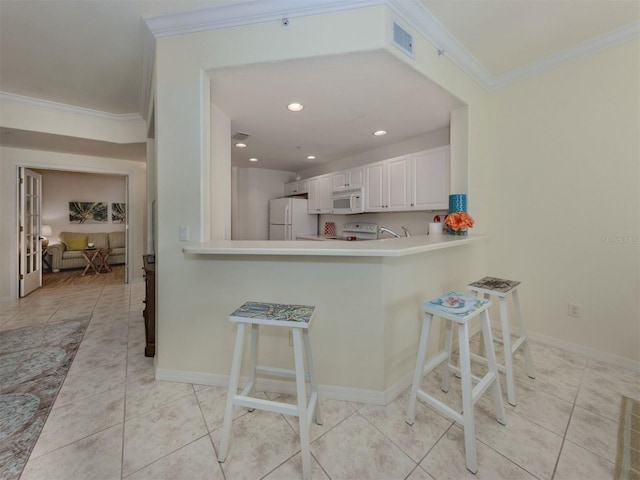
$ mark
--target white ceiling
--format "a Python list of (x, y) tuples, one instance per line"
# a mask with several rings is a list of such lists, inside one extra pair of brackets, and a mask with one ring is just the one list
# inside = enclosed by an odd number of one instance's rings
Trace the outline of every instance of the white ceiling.
[[(244, 165), (249, 154), (262, 159), (255, 166), (299, 170), (308, 166), (299, 159), (312, 152), (325, 161), (400, 140), (446, 126), (449, 110), (459, 103), (389, 55), (375, 54), (288, 63), (286, 77), (270, 64), (216, 72), (212, 83), (214, 100), (232, 117), (232, 128), (250, 133), (251, 151), (234, 152), (234, 163)], [(115, 114), (145, 113), (143, 55), (150, 35), (143, 18), (212, 6), (220, 8), (232, 5), (258, 9), (286, 2), (256, 0), (0, 0), (0, 91)], [(463, 50), (492, 76), (499, 79), (590, 41), (632, 24), (640, 19), (640, 3), (633, 0), (423, 0), (412, 3), (424, 8), (462, 44)], [(72, 137), (40, 138), (31, 132), (3, 130), (0, 139), (2, 145), (83, 153), (88, 148), (94, 155), (141, 159), (140, 151), (102, 142), (75, 141)], [(308, 107), (295, 117), (283, 109), (294, 93)], [(386, 137), (373, 139), (369, 131), (378, 124), (390, 132)], [(299, 4), (334, 5), (334, 0), (297, 0)], [(406, 0), (387, 0), (403, 8)], [(370, 0), (377, 4), (386, 0)]]

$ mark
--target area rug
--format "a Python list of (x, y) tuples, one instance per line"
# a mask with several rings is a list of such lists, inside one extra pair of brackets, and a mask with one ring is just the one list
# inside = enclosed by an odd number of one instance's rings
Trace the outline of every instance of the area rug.
[(613, 480), (635, 480), (640, 479), (640, 402), (636, 400), (623, 396), (621, 403), (621, 410), (619, 422), (616, 463)]
[(15, 480), (19, 478), (45, 422), (86, 330), (90, 316), (56, 323), (37, 325), (0, 332), (0, 480)]

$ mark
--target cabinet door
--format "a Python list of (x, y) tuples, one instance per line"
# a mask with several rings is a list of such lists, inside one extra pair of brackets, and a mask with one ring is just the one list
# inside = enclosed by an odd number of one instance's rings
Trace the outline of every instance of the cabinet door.
[(285, 196), (289, 196), (294, 195), (298, 193), (298, 182), (291, 182), (286, 184), (285, 185)]
[(333, 180), (333, 188), (337, 188), (346, 187), (348, 184), (348, 172), (346, 171), (339, 171), (341, 172), (336, 172), (332, 174)]
[(326, 175), (318, 178), (318, 187), (317, 191), (318, 195), (318, 206), (320, 213), (332, 213), (332, 203), (331, 198), (333, 189), (332, 188), (332, 175)]
[(348, 175), (347, 179), (349, 187), (360, 187), (364, 185), (365, 181), (365, 171), (364, 167), (358, 167), (348, 171)]
[(312, 178), (308, 180), (308, 213), (315, 214), (319, 213), (318, 194), (318, 177)]
[(413, 154), (412, 204), (414, 209), (423, 210), (444, 209), (448, 209), (448, 197), (450, 189), (450, 174), (449, 147), (447, 146)]
[(384, 211), (386, 200), (384, 179), (385, 175), (386, 162), (383, 161), (368, 165), (365, 166), (365, 180), (366, 184), (365, 195), (365, 211), (369, 212)]
[(301, 194), (308, 193), (308, 180), (301, 180), (297, 182), (297, 194)]
[(411, 208), (410, 193), (410, 155), (387, 160), (387, 170), (388, 174), (387, 189), (388, 192), (387, 211), (396, 210), (407, 210)]

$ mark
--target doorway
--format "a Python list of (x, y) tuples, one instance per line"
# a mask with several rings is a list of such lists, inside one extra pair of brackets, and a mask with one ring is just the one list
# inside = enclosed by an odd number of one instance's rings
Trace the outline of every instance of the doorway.
[[(64, 285), (110, 283), (129, 283), (128, 259), (130, 255), (129, 228), (129, 175), (37, 168), (33, 168), (32, 171), (41, 177), (41, 194), (40, 225), (44, 225), (47, 236), (42, 236), (45, 247), (41, 247), (42, 259), (40, 266), (38, 287), (48, 288)], [(97, 274), (93, 272), (82, 275), (86, 263), (79, 250), (71, 251), (62, 241), (70, 233), (86, 238), (87, 242), (95, 237), (100, 239), (99, 247), (113, 249), (109, 262), (113, 272)]]

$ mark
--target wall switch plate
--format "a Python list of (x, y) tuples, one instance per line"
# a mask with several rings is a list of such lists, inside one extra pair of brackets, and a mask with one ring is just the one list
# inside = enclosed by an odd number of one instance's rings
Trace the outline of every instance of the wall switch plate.
[(179, 229), (179, 240), (182, 241), (188, 241), (189, 239), (189, 227), (187, 226), (180, 226)]
[(581, 314), (580, 310), (580, 306), (576, 304), (569, 304), (568, 307), (568, 315), (571, 317), (580, 318), (580, 314)]

